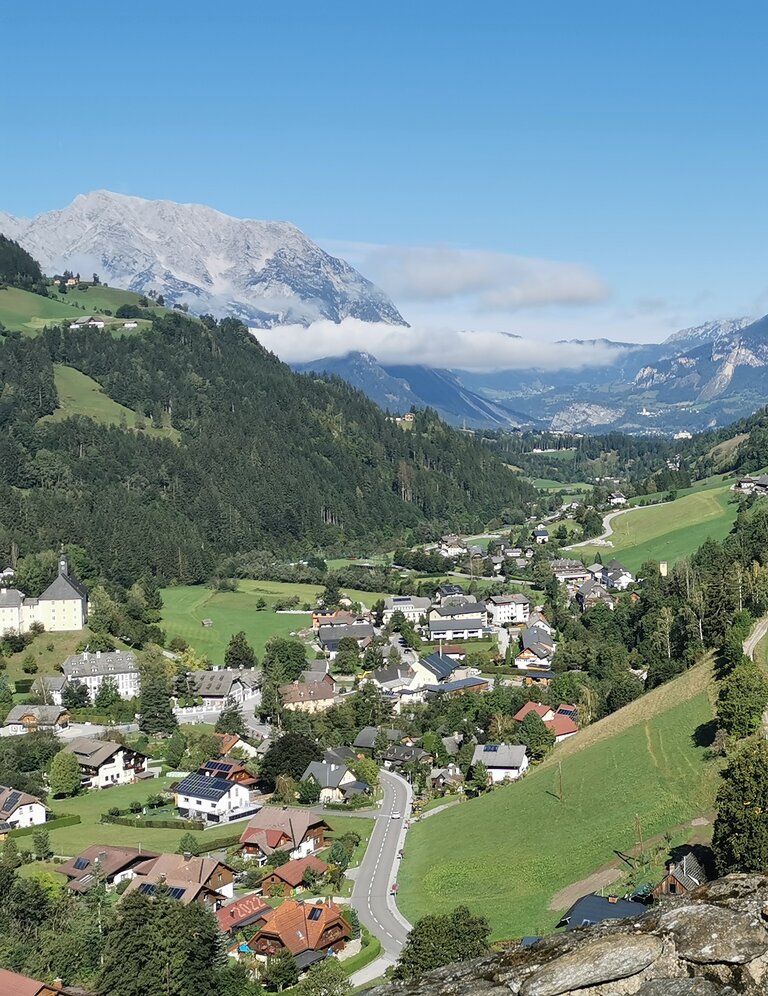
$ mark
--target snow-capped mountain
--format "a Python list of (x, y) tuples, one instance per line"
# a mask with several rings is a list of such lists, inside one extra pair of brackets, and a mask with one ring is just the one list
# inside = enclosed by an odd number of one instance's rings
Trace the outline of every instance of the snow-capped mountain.
[(291, 323), (307, 325), (322, 318), (338, 322), (348, 317), (397, 325), (407, 324), (387, 296), (342, 259), (330, 256), (290, 223), (236, 219), (204, 206), (143, 199), (102, 191), (77, 196), (69, 206), (28, 220), (0, 214), (0, 232), (16, 240), (38, 260), (47, 273), (68, 269), (85, 274), (95, 271), (108, 284), (142, 293), (152, 290), (164, 296), (167, 304), (186, 303), (193, 312), (236, 316), (254, 327), (265, 328)]
[(715, 342), (722, 338), (728, 337), (753, 323), (754, 319), (746, 317), (736, 319), (711, 321), (699, 326), (683, 329), (669, 336), (661, 345), (666, 346), (671, 346), (676, 353), (684, 350), (689, 350), (709, 342)]

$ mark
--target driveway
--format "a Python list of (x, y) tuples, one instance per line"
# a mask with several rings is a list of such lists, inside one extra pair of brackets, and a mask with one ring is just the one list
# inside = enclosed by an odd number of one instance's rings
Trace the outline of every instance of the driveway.
[[(398, 852), (404, 846), (406, 833), (405, 821), (411, 816), (412, 792), (409, 782), (392, 772), (382, 771), (379, 775), (384, 794), (380, 813), (376, 816), (374, 828), (364, 858), (356, 872), (351, 904), (357, 912), (361, 922), (382, 942), (382, 954), (378, 959), (351, 976), (350, 981), (356, 986), (380, 977), (388, 967), (395, 963), (412, 925), (398, 912), (394, 898), (390, 894), (392, 885), (396, 882), (399, 863)], [(390, 815), (395, 811), (402, 815), (394, 821)]]

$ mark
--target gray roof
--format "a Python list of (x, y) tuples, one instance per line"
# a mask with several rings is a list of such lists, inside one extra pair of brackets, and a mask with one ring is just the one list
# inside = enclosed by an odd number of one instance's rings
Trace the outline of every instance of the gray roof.
[(483, 615), (486, 610), (485, 603), (476, 602), (471, 602), (455, 604), (451, 603), (445, 603), (440, 606), (435, 607), (432, 611), (443, 617), (451, 617), (470, 614), (477, 615)]
[(183, 795), (211, 801), (218, 801), (230, 792), (238, 783), (221, 778), (197, 773), (193, 773), (184, 778), (177, 786), (175, 790), (177, 795)]
[(522, 745), (492, 744), (480, 744), (475, 747), (472, 764), (483, 763), (487, 768), (520, 769), (524, 762), (526, 755), (526, 747)]
[[(376, 726), (367, 726), (362, 728), (353, 742), (352, 746), (364, 749), (373, 749), (379, 730)], [(385, 728), (383, 731), (386, 735), (389, 742), (398, 742), (404, 738), (405, 733), (400, 730)]]
[(420, 761), (428, 756), (426, 751), (419, 747), (396, 744), (391, 744), (382, 756), (382, 760), (398, 763), (407, 763), (411, 761)]
[(21, 606), (25, 597), (23, 593), (17, 589), (13, 588), (0, 588), (0, 608), (17, 608)]
[(191, 681), (197, 695), (204, 697), (228, 697), (231, 693), (233, 683), (237, 680), (242, 681), (244, 685), (250, 688), (258, 686), (261, 674), (250, 669), (220, 669), (213, 671), (196, 671), (191, 673)]
[(321, 625), (319, 629), (319, 639), (322, 644), (338, 644), (339, 641), (345, 638), (352, 638), (356, 640), (367, 639), (372, 638), (374, 634), (373, 626), (369, 623), (363, 623), (359, 624), (351, 625), (327, 626)]
[(40, 676), (36, 678), (32, 688), (37, 692), (43, 694), (47, 691), (50, 692), (57, 692), (62, 690), (67, 681), (66, 675), (53, 675), (51, 676)]
[(411, 608), (421, 610), (425, 610), (429, 608), (431, 604), (431, 600), (427, 597), (413, 596), (391, 596), (384, 599), (385, 610), (392, 610), (397, 611), (398, 609)]
[(483, 629), (486, 625), (484, 618), (478, 617), (465, 619), (457, 618), (445, 620), (430, 620), (429, 625), (429, 629), (431, 633), (437, 633), (450, 632), (456, 630), (468, 630)]
[(84, 592), (78, 584), (70, 577), (59, 574), (54, 580), (39, 597), (39, 601), (52, 600), (72, 600), (77, 599), (82, 601), (85, 597)]
[(568, 931), (583, 926), (589, 926), (609, 920), (643, 917), (649, 910), (641, 903), (610, 897), (605, 897), (594, 894), (589, 894), (579, 899), (563, 916), (556, 926), (565, 926)]
[(304, 781), (311, 777), (316, 781), (321, 788), (338, 788), (342, 780), (348, 773), (348, 768), (343, 764), (314, 761), (308, 765), (300, 780)]
[(679, 862), (669, 862), (667, 874), (673, 874), (678, 880), (687, 890), (691, 890), (707, 881), (707, 876), (694, 854), (691, 852), (685, 854)]
[(515, 594), (504, 594), (489, 597), (488, 601), (495, 605), (518, 604), (530, 604), (530, 601), (528, 597), (522, 594), (517, 593)]
[(60, 717), (68, 711), (62, 707), (56, 706), (34, 705), (17, 705), (12, 708), (8, 714), (5, 721), (5, 725), (8, 725), (20, 723), (23, 717), (27, 715), (34, 715), (39, 725), (47, 725), (54, 726)]
[(447, 678), (457, 669), (458, 665), (456, 661), (444, 654), (434, 653), (421, 659), (421, 664), (431, 672), (439, 680)]
[(64, 673), (68, 678), (73, 678), (85, 676), (104, 675), (123, 673), (134, 673), (138, 672), (135, 656), (132, 652), (117, 651), (113, 652), (86, 652), (68, 657), (61, 666)]
[(372, 680), (381, 685), (399, 681), (408, 681), (414, 677), (414, 672), (410, 665), (403, 663), (388, 665), (376, 670), (371, 673)]

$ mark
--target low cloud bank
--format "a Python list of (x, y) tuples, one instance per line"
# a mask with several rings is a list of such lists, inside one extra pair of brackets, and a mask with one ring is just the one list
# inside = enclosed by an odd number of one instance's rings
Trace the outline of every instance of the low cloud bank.
[(435, 327), (419, 327), (405, 328), (347, 319), (339, 324), (324, 320), (308, 326), (282, 326), (267, 330), (253, 328), (252, 333), (262, 344), (288, 363), (306, 362), (322, 358), (343, 356), (352, 351), (368, 352), (385, 365), (418, 365), (481, 372), (497, 370), (538, 368), (543, 370), (578, 369), (610, 365), (624, 351), (604, 343), (543, 343), (496, 331), (474, 331)]

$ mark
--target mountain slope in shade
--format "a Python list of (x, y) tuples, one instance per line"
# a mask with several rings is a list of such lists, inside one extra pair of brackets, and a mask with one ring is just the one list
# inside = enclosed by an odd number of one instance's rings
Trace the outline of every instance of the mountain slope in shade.
[(151, 201), (103, 191), (78, 196), (69, 206), (28, 220), (0, 214), (0, 231), (21, 243), (49, 273), (68, 269), (86, 274), (96, 271), (104, 282), (143, 294), (151, 290), (164, 295), (167, 304), (186, 303), (192, 311), (235, 316), (255, 327), (267, 328), (279, 324), (304, 324), (325, 318), (337, 323), (348, 317), (396, 325), (407, 324), (387, 296), (343, 260), (324, 252), (295, 226), (282, 222), (240, 220), (200, 205), (184, 205), (169, 201)]
[(537, 424), (537, 420), (525, 413), (488, 400), (463, 385), (458, 377), (449, 371), (419, 366), (402, 366), (382, 365), (369, 353), (351, 352), (341, 357), (328, 357), (292, 366), (297, 372), (335, 375), (350, 383), (386, 410), (395, 413), (402, 413), (412, 408), (432, 407), (446, 420), (452, 424), (473, 427), (512, 428)]

